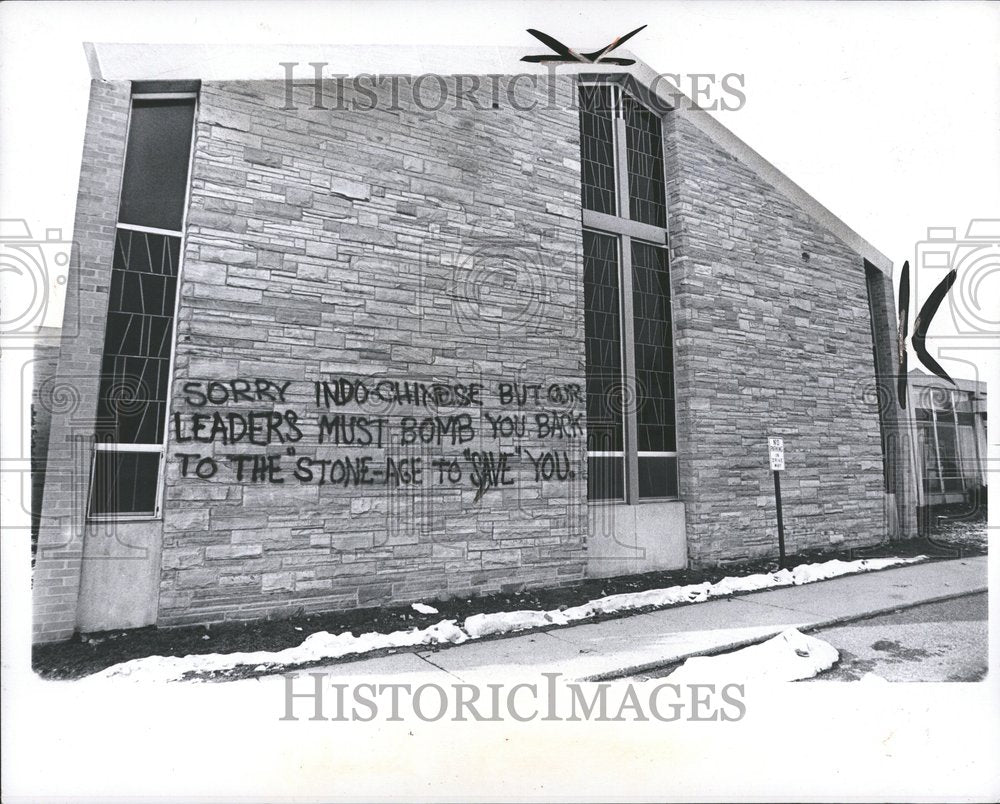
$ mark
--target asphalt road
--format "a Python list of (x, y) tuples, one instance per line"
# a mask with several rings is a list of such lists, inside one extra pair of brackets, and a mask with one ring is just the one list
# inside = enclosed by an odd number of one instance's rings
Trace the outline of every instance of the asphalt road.
[(920, 605), (897, 613), (879, 616), (815, 632), (813, 635), (834, 645), (840, 653), (840, 660), (834, 667), (810, 681), (857, 681), (869, 673), (889, 681), (978, 681), (986, 676), (988, 661), (987, 593), (980, 593), (943, 602)]

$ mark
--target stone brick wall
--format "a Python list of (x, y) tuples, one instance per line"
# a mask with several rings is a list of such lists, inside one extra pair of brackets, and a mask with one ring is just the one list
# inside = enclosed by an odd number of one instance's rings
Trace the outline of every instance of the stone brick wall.
[(680, 112), (668, 115), (667, 153), (675, 329), (681, 494), (686, 504), (689, 558), (696, 563), (713, 563), (775, 553), (777, 542), (773, 482), (768, 462), (767, 436), (783, 436), (787, 468), (781, 477), (787, 550), (875, 543), (886, 536), (877, 394), (873, 393), (872, 343), (864, 261), (731, 154), (718, 147)]
[[(414, 104), (404, 80), (396, 111), (385, 89), (375, 110), (314, 110), (310, 84), (299, 93), (295, 109), (285, 109), (285, 87), (279, 82), (202, 84), (181, 296), (173, 407), (186, 420), (198, 411), (294, 410), (304, 419), (302, 441), (261, 447), (177, 442), (172, 432), (168, 455), (159, 622), (174, 624), (360, 606), (564, 583), (583, 576), (586, 497), (583, 436), (573, 439), (491, 439), (485, 413), (513, 412), (496, 405), (496, 382), (582, 383), (584, 369), (577, 116), (572, 109), (520, 111), (505, 103), (495, 108), (425, 111)], [(480, 434), (470, 443), (415, 450), (397, 446), (382, 451), (318, 445), (314, 423), (320, 412), (310, 383), (339, 377), (483, 383), (485, 406), (471, 411)], [(460, 485), (438, 485), (428, 463), (437, 455), (462, 458), (463, 448), (512, 451), (518, 446), (529, 451), (564, 450), (577, 475), (573, 481), (538, 483), (523, 453), (511, 474), (518, 482), (476, 497), (464, 459)], [(296, 482), (291, 473), (297, 458), (367, 454), (424, 455), (425, 487), (389, 491), (383, 486), (346, 488)], [(292, 383), (285, 403), (249, 402), (199, 408), (189, 404), (184, 382), (263, 378)], [(284, 483), (236, 482), (226, 464), (209, 480), (182, 477), (178, 453), (213, 456), (224, 465), (227, 454), (267, 454), (282, 460)], [(464, 411), (351, 404), (328, 412), (422, 418)], [(516, 90), (520, 106), (545, 99), (528, 86)], [(526, 407), (529, 417), (554, 405)]]
[(32, 384), (31, 419), (31, 529), (33, 551), (37, 544), (44, 487), (46, 462), (53, 409), (58, 409), (58, 397), (53, 393), (58, 365), (58, 328), (44, 327), (39, 330), (32, 362), (33, 377)]
[(52, 418), (47, 459), (42, 517), (33, 580), (34, 641), (55, 641), (71, 636), (75, 628), (82, 565), (85, 510), (88, 490), (91, 449), (97, 406), (98, 384), (114, 246), (119, 191), (129, 110), (129, 82), (93, 81), (85, 135), (63, 327), (56, 378), (51, 387)]
[[(543, 92), (520, 84), (512, 91), (520, 106), (428, 110), (413, 103), (404, 78), (395, 99), (379, 89), (376, 109), (313, 109), (312, 82), (298, 89), (291, 109), (281, 82), (223, 82), (202, 84), (192, 172), (172, 401), (180, 430), (169, 424), (163, 519), (98, 533), (144, 551), (160, 592), (126, 600), (112, 584), (121, 550), (102, 551), (91, 528), (87, 555), (103, 561), (91, 574), (87, 627), (99, 627), (115, 596), (161, 625), (269, 616), (558, 585), (580, 579), (585, 569), (587, 507), (583, 432), (565, 438), (535, 430), (535, 413), (583, 414), (583, 404), (545, 398), (549, 386), (583, 385), (584, 357), (578, 120), (574, 109), (548, 107)], [(875, 315), (878, 371), (891, 371), (895, 355), (891, 283), (874, 275), (868, 292), (863, 259), (676, 112), (666, 123), (681, 492), (691, 561), (706, 564), (775, 553), (776, 527), (766, 437), (785, 437), (787, 469), (782, 477), (788, 549), (873, 543), (888, 534), (870, 320)], [(55, 386), (68, 391), (53, 415), (35, 588), (35, 641), (67, 638), (81, 622), (81, 577), (91, 445), (128, 111), (128, 83), (93, 83), (67, 298), (67, 320)], [(483, 407), (413, 406), (370, 401), (326, 408), (315, 397), (313, 382), (339, 380), (482, 383)], [(297, 460), (362, 457), (384, 468), (387, 457), (423, 459), (423, 485), (321, 485), (294, 477)], [(191, 441), (194, 414), (279, 414), (286, 437), (289, 410), (297, 416), (302, 440), (276, 438), (266, 445)], [(464, 444), (400, 445), (402, 420), (469, 413), (476, 436)], [(385, 418), (383, 447), (320, 444), (316, 424), (321, 414)], [(229, 399), (201, 406), (187, 385), (233, 382), (289, 384), (283, 398)], [(482, 491), (469, 482), (471, 454), (465, 450), (509, 452), (508, 484)], [(281, 462), (280, 483), (234, 476), (234, 454)], [(542, 398), (521, 408), (497, 401), (497, 383), (538, 384)], [(540, 482), (529, 458), (550, 450), (574, 476)], [(526, 415), (526, 435), (493, 438), (488, 416)], [(433, 459), (457, 459), (460, 480), (440, 482)], [(193, 469), (204, 456), (218, 462), (217, 474), (201, 480)], [(901, 462), (890, 479), (890, 491), (900, 488)]]

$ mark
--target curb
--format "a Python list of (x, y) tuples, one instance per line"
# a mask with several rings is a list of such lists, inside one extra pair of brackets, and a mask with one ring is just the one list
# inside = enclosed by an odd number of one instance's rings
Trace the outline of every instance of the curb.
[[(641, 673), (678, 666), (689, 658), (718, 655), (762, 643), (781, 633), (787, 629), (777, 627), (773, 632), (747, 639), (734, 641), (707, 649), (688, 653), (670, 659), (645, 663), (617, 670), (603, 672), (578, 679), (583, 682), (594, 682), (618, 680)], [(987, 592), (988, 586), (983, 586), (964, 591), (935, 596), (906, 604), (889, 606), (869, 611), (863, 614), (846, 615), (805, 625), (798, 629), (801, 633), (809, 633), (849, 623), (856, 622), (925, 605), (944, 602)]]

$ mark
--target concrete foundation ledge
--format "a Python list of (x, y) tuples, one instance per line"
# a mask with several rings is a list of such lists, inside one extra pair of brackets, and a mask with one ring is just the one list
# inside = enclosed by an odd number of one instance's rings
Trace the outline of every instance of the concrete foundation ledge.
[(587, 576), (599, 578), (663, 570), (684, 569), (687, 565), (685, 507), (682, 501), (640, 503), (635, 505), (596, 503), (589, 506), (589, 526)]

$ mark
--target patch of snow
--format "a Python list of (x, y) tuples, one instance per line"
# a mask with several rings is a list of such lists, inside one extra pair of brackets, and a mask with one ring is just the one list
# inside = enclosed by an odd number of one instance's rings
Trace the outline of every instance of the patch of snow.
[[(206, 672), (230, 669), (239, 665), (290, 665), (331, 659), (383, 649), (448, 643), (459, 644), (469, 639), (555, 625), (565, 625), (601, 614), (614, 614), (645, 608), (662, 608), (684, 603), (695, 603), (740, 592), (811, 583), (844, 575), (909, 564), (925, 560), (925, 555), (911, 558), (862, 559), (848, 562), (838, 560), (802, 565), (772, 573), (726, 577), (713, 584), (707, 582), (605, 596), (574, 607), (547, 611), (529, 610), (470, 615), (460, 628), (454, 620), (444, 620), (427, 628), (383, 634), (372, 632), (356, 637), (349, 632), (336, 635), (325, 632), (312, 633), (298, 646), (275, 652), (263, 651), (244, 653), (191, 655), (183, 657), (150, 656), (118, 664), (99, 672), (95, 677), (130, 677), (164, 680), (180, 679), (186, 672)], [(414, 603), (411, 608), (422, 614), (438, 613), (428, 604)]]
[(239, 665), (287, 665), (331, 659), (388, 648), (465, 642), (469, 636), (452, 620), (443, 620), (427, 628), (393, 632), (389, 634), (370, 632), (356, 637), (349, 632), (333, 635), (325, 631), (311, 634), (298, 646), (276, 651), (237, 652), (226, 654), (195, 654), (182, 657), (152, 656), (131, 660), (108, 668), (93, 676), (97, 678), (118, 677), (131, 677), (147, 680), (170, 681), (180, 679), (185, 673), (218, 671), (231, 669)]
[(947, 545), (956, 543), (973, 544), (984, 550), (988, 548), (988, 522), (985, 516), (974, 519), (968, 519), (962, 516), (956, 519), (945, 516), (940, 517), (932, 527), (931, 537), (933, 541)]
[(823, 640), (803, 634), (793, 627), (762, 643), (728, 653), (711, 656), (692, 657), (667, 677), (669, 681), (677, 683), (699, 683), (786, 682), (809, 678), (832, 667), (840, 658), (836, 648)]
[(712, 585), (706, 582), (701, 584), (684, 585), (643, 591), (643, 592), (617, 594), (590, 601), (580, 606), (569, 608), (560, 613), (569, 621), (583, 619), (599, 614), (608, 614), (648, 607), (663, 607), (685, 602), (700, 602), (708, 598)]
[(490, 635), (507, 633), (556, 624), (562, 625), (568, 622), (564, 613), (557, 610), (549, 612), (533, 610), (522, 610), (520, 611), (473, 615), (467, 618), (462, 626), (471, 639)]
[(728, 576), (713, 584), (707, 582), (608, 596), (558, 612), (547, 612), (554, 618), (559, 613), (569, 622), (601, 614), (611, 614), (648, 607), (663, 607), (684, 603), (694, 603), (731, 594), (794, 585), (801, 585), (844, 575), (881, 569), (925, 560), (925, 555), (912, 558), (895, 558), (863, 559), (847, 562), (835, 559), (825, 562), (800, 565), (792, 569), (784, 569), (774, 573), (762, 573), (746, 576)]

